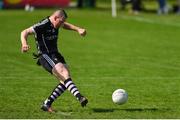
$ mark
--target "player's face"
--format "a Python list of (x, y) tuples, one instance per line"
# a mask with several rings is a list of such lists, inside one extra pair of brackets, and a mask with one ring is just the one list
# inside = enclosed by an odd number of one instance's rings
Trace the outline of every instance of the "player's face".
[(56, 17), (55, 22), (57, 28), (63, 25), (66, 20), (64, 16), (59, 16), (61, 17)]

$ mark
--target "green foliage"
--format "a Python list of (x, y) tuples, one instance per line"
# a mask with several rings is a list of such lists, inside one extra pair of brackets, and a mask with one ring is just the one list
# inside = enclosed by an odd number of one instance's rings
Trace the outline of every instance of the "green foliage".
[[(56, 79), (40, 67), (35, 65), (36, 61), (32, 59), (32, 54), (35, 50), (35, 43), (33, 37), (29, 37), (29, 43), (32, 49), (27, 53), (23, 55), (20, 51), (20, 32), (38, 21), (44, 17), (49, 15), (53, 10), (47, 10), (36, 10), (30, 13), (19, 10), (14, 11), (10, 10), (0, 12), (0, 61), (0, 118), (5, 119), (22, 118), (26, 119), (31, 118), (42, 118), (46, 119), (61, 118), (66, 118), (70, 119), (75, 118), (112, 118), (116, 119), (127, 118), (180, 118), (180, 81), (180, 53), (179, 55), (180, 47), (179, 35), (180, 31), (180, 21), (179, 16), (173, 15), (159, 16), (152, 14), (147, 14), (143, 13), (138, 16), (128, 15), (125, 13), (119, 13), (117, 18), (111, 18), (111, 11), (95, 10), (82, 10), (70, 9), (66, 11), (69, 15), (68, 21), (76, 25), (86, 27), (88, 35), (84, 38), (80, 37), (77, 33), (64, 30), (60, 30), (59, 39), (59, 47), (70, 67), (72, 77), (81, 92), (90, 99), (87, 108), (82, 108), (78, 102), (69, 92), (65, 92), (52, 106), (59, 111), (53, 115), (40, 110), (40, 106), (42, 102), (51, 92), (51, 91), (57, 83)], [(129, 93), (129, 99), (127, 103), (121, 106), (113, 104), (111, 99), (111, 95), (114, 90), (119, 88), (123, 88)]]

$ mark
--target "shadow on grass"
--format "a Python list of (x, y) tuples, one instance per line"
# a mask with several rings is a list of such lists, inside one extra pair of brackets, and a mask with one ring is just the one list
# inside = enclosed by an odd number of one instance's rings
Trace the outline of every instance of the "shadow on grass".
[(92, 108), (93, 112), (101, 113), (102, 112), (115, 112), (113, 111), (117, 109), (110, 109), (98, 108)]
[(95, 112), (99, 113), (104, 112), (109, 113), (107, 112), (121, 111), (134, 112), (139, 112), (143, 111), (141, 112), (146, 111), (153, 111), (151, 112), (156, 111), (167, 111), (171, 109), (165, 109), (151, 108), (122, 108), (124, 109), (112, 108), (108, 109), (102, 108), (92, 108), (92, 111)]
[(119, 109), (121, 110), (130, 112), (141, 111), (158, 111), (158, 109), (156, 108), (128, 108), (124, 109)]

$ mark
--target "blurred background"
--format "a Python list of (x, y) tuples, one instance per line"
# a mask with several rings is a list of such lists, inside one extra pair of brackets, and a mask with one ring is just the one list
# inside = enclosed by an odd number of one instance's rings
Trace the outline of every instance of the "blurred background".
[(54, 7), (69, 8), (74, 8), (76, 7), (81, 9), (84, 8), (111, 8), (113, 2), (115, 2), (118, 10), (121, 11), (129, 10), (128, 11), (128, 12), (134, 14), (138, 14), (143, 11), (146, 12), (155, 12), (158, 14), (162, 14), (175, 13), (179, 14), (180, 12), (180, 0), (0, 0), (0, 9), (9, 9), (26, 8), (24, 9), (28, 11), (32, 11), (36, 8), (50, 8)]

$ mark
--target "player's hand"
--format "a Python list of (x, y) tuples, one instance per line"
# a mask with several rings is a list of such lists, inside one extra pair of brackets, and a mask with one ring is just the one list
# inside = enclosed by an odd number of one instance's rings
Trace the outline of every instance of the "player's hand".
[(86, 34), (86, 30), (81, 28), (79, 30), (78, 28), (78, 32), (81, 36), (85, 36)]
[(28, 45), (22, 45), (21, 51), (23, 52), (27, 52), (30, 48), (30, 46)]

